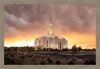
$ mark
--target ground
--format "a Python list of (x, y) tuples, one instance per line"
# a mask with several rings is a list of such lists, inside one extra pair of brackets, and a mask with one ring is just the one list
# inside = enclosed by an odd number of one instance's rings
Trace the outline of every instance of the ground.
[(57, 64), (62, 65), (73, 65), (71, 64), (78, 65), (85, 65), (86, 64), (90, 65), (90, 64), (94, 65), (97, 63), (95, 61), (96, 57), (95, 52), (91, 51), (93, 52), (89, 51), (91, 52), (85, 52), (83, 51), (77, 54), (72, 54), (70, 50), (70, 52), (68, 51), (28, 51), (20, 52), (16, 51), (18, 52), (14, 51), (5, 51), (5, 64), (8, 65), (59, 65)]

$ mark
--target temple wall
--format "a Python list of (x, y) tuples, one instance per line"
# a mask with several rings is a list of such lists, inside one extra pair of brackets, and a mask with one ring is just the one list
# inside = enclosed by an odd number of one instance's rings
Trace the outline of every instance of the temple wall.
[(37, 38), (35, 41), (35, 46), (41, 46), (42, 50), (44, 48), (50, 48), (57, 49), (55, 48), (60, 49), (67, 48), (67, 40), (63, 39), (65, 38), (60, 38), (56, 36), (54, 37), (50, 37), (42, 36), (44, 37)]

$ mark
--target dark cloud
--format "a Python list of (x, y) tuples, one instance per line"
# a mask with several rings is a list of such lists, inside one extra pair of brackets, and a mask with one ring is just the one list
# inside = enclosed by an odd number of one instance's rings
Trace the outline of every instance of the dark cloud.
[(28, 33), (35, 35), (40, 34), (40, 33), (44, 35), (47, 34), (48, 23), (50, 22), (49, 18), (50, 14), (52, 16), (52, 20), (54, 25), (54, 27), (56, 34), (63, 34), (61, 33), (66, 34), (71, 32), (82, 33), (95, 33), (96, 29), (95, 30), (96, 22), (96, 6), (94, 5), (76, 5), (62, 4), (58, 5), (60, 4), (52, 5), (54, 4), (36, 4), (32, 5), (20, 4), (6, 4), (4, 10), (5, 8), (4, 16), (5, 14), (5, 37), (9, 37), (17, 35), (26, 34), (30, 34)]

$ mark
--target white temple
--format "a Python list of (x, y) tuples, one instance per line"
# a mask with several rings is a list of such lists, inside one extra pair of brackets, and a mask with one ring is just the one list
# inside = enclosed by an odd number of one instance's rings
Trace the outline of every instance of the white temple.
[(35, 46), (37, 46), (41, 47), (41, 49), (45, 48), (48, 49), (49, 48), (62, 50), (63, 48), (67, 48), (67, 40), (65, 38), (57, 36), (54, 35), (53, 25), (51, 20), (51, 16), (50, 18), (50, 22), (51, 21), (48, 28), (48, 35), (36, 38), (35, 40), (35, 44), (34, 42)]

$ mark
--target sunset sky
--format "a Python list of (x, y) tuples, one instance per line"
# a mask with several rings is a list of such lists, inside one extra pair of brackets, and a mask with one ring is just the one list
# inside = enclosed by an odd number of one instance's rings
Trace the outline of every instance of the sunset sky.
[(4, 8), (4, 20), (5, 18), (4, 27), (4, 45), (7, 46), (34, 46), (34, 42), (35, 38), (47, 35), (48, 31), (48, 25), (50, 22), (49, 16), (51, 15), (53, 24), (54, 32), (55, 35), (63, 37), (67, 40), (68, 40), (68, 47), (71, 48), (75, 43), (77, 46), (81, 46), (83, 48), (91, 48), (96, 47), (96, 5), (90, 4), (6, 4)]

